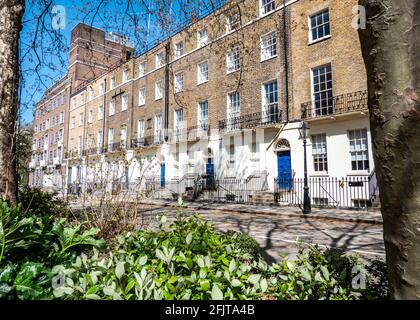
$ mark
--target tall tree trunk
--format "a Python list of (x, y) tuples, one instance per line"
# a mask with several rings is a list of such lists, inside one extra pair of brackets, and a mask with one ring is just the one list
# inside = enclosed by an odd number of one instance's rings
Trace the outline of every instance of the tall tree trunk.
[(0, 3), (0, 197), (9, 200), (15, 204), (17, 200), (17, 183), (16, 160), (16, 147), (18, 99), (19, 73), (19, 58), (18, 51), (19, 35), (22, 24), (22, 18), (24, 11), (24, 0), (1, 0)]
[(391, 292), (391, 299), (420, 299), (420, 99), (420, 0), (360, 0), (360, 4), (365, 6), (367, 15), (367, 29), (359, 31), (363, 54), (367, 69), (368, 79), (370, 116), (374, 154), (380, 194), (384, 224), (384, 235)]

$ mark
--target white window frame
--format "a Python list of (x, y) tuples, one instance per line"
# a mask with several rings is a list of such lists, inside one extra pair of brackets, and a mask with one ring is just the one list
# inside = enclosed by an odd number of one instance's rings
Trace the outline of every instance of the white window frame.
[[(323, 40), (330, 38), (331, 38), (331, 12), (329, 8), (330, 7), (328, 7), (314, 13), (308, 16), (308, 30), (309, 28), (308, 37), (309, 41), (307, 42), (310, 44), (316, 43)], [(311, 19), (314, 17), (320, 16), (322, 13), (322, 19), (324, 19), (324, 15), (327, 11), (328, 13), (328, 22), (323, 21), (322, 23), (318, 25), (318, 24), (314, 27), (312, 26)], [(316, 29), (318, 30), (319, 28), (323, 27), (325, 32), (325, 26), (328, 25), (329, 27), (329, 33), (315, 39), (313, 37), (313, 30)]]
[(140, 88), (138, 92), (138, 105), (140, 106), (144, 106), (146, 103), (146, 88), (144, 87), (142, 88)]
[[(312, 148), (312, 152), (313, 170), (316, 174), (328, 173), (328, 156), (327, 135), (324, 133), (319, 134), (311, 135)], [(321, 166), (325, 170), (320, 170)]]
[(102, 129), (99, 129), (97, 132), (97, 143), (98, 153), (99, 153), (101, 148), (102, 148), (103, 143), (102, 139), (103, 137), (103, 133)]
[(74, 129), (76, 124), (76, 117), (74, 116), (72, 116), (71, 121), (71, 129)]
[[(208, 44), (208, 30), (207, 28), (203, 28), (197, 31), (197, 48), (203, 47)], [(206, 32), (206, 36), (203, 38), (201, 33), (205, 31)]]
[(89, 110), (88, 113), (88, 122), (90, 125), (93, 121), (93, 110)]
[[(277, 39), (277, 33), (276, 31), (272, 31), (265, 34), (260, 37), (261, 60), (261, 62), (267, 61), (274, 58), (278, 56)], [(272, 48), (274, 43), (275, 50), (275, 54), (271, 54), (270, 56), (265, 56), (265, 52), (267, 52), (263, 50), (268, 50), (268, 48), (269, 46), (265, 47), (263, 46), (264, 44), (265, 39), (269, 37), (272, 37), (270, 47)], [(273, 50), (271, 49), (270, 52), (272, 53)], [(275, 41), (272, 41), (274, 38)]]
[(127, 82), (129, 79), (129, 69), (127, 68), (128, 69), (124, 69), (123, 72), (123, 83)]
[(237, 47), (230, 49), (227, 54), (226, 59), (226, 70), (227, 74), (230, 74), (240, 70), (241, 68), (241, 63), (240, 48), (238, 45)]
[(164, 65), (163, 58), (163, 52), (160, 52), (156, 54), (155, 59), (155, 68), (157, 69)]
[[(174, 129), (175, 131), (182, 130), (184, 127), (184, 110), (183, 108), (179, 108), (174, 110)], [(181, 117), (178, 116), (181, 115)]]
[(147, 71), (147, 65), (146, 61), (142, 61), (144, 62), (139, 63), (139, 76), (141, 77), (145, 75)]
[[(233, 12), (226, 17), (226, 32), (229, 33), (239, 29), (240, 25), (240, 16), (239, 12)], [(236, 20), (232, 20), (235, 16), (236, 18)]]
[[(162, 133), (163, 118), (162, 113), (159, 113), (155, 115), (154, 132), (155, 138), (154, 136), (155, 143), (161, 143)], [(157, 120), (160, 119), (160, 121)], [(159, 127), (158, 125), (159, 123)]]
[(111, 90), (115, 88), (116, 86), (116, 79), (115, 75), (111, 77), (110, 84), (110, 88)]
[(85, 96), (83, 92), (80, 96), (80, 102), (79, 106), (81, 106), (85, 104)]
[[(159, 100), (163, 98), (163, 81), (161, 80), (159, 80), (155, 82), (155, 100)], [(159, 90), (157, 89), (160, 88)]]
[[(238, 91), (232, 91), (234, 92), (229, 92), (227, 95), (227, 126), (229, 131), (235, 130), (236, 129), (235, 125), (235, 121), (232, 121), (232, 120), (241, 116), (241, 93)], [(232, 113), (232, 101), (231, 97), (235, 96), (233, 95), (238, 95), (239, 99), (238, 100), (238, 106), (236, 111)]]
[(145, 136), (145, 120), (143, 119), (139, 119), (137, 125), (138, 129), (137, 134), (137, 138), (140, 139), (144, 138)]
[(108, 147), (112, 149), (112, 146), (111, 146), (114, 142), (114, 128), (109, 128), (108, 131), (108, 138), (107, 136), (108, 143)]
[[(208, 82), (209, 80), (209, 67), (207, 59), (206, 61), (203, 61), (197, 64), (197, 85), (200, 85)], [(201, 67), (202, 65), (206, 65), (206, 73), (202, 73)], [(206, 74), (207, 76), (206, 75), (205, 80), (202, 76)]]
[(103, 105), (99, 105), (98, 108), (98, 115), (97, 119), (100, 120), (102, 120), (104, 115), (104, 107)]
[(128, 94), (126, 94), (122, 96), (121, 103), (121, 111), (124, 111), (128, 110), (129, 98)]
[(178, 93), (183, 91), (184, 85), (184, 74), (183, 72), (179, 72), (175, 74), (174, 79), (174, 93)]
[[(208, 100), (203, 100), (205, 101), (201, 101), (198, 103), (197, 122), (198, 127), (201, 131), (204, 128), (208, 128), (209, 120), (209, 105)], [(202, 106), (203, 106), (206, 105), (206, 112), (203, 112), (203, 110)], [(204, 113), (207, 116), (203, 117)]]
[(116, 103), (115, 98), (113, 99), (109, 102), (109, 116), (111, 116), (115, 115), (115, 105)]
[(104, 81), (100, 83), (99, 88), (99, 95), (101, 95), (105, 94), (105, 83)]
[[(263, 121), (270, 122), (277, 122), (280, 120), (279, 117), (280, 113), (279, 112), (279, 83), (278, 79), (272, 79), (272, 80), (264, 82), (262, 85), (262, 104), (263, 110), (262, 108), (263, 116)], [(273, 91), (274, 94), (275, 92), (276, 99), (273, 99), (273, 101), (268, 101), (267, 96), (267, 87), (268, 85), (276, 83), (276, 87), (277, 91)]]
[[(356, 129), (348, 130), (347, 134), (348, 134), (350, 161), (350, 169), (352, 173), (357, 172), (369, 172), (371, 164), (370, 165), (369, 150), (369, 131), (365, 128)], [(353, 170), (353, 161), (362, 161), (362, 168), (359, 167), (358, 163), (356, 163), (357, 168)], [(355, 146), (352, 151), (352, 140), (350, 136), (353, 131), (355, 139)], [(356, 155), (356, 160), (353, 160), (353, 153), (357, 154)], [(360, 136), (357, 138), (355, 133), (360, 133)], [(362, 140), (366, 141), (363, 147)], [(365, 133), (367, 137), (361, 137)], [(360, 146), (358, 148), (358, 141), (359, 143)], [(366, 166), (366, 160), (367, 162), (367, 169)], [(358, 159), (361, 157), (361, 160)]]
[(90, 101), (94, 99), (95, 98), (95, 94), (94, 89), (95, 88), (91, 87), (89, 89), (89, 97)]
[[(260, 0), (260, 16), (264, 16), (269, 14), (270, 13), (275, 11), (277, 6), (275, 0), (265, 0), (266, 3), (264, 5), (264, 0)], [(266, 11), (265, 8), (269, 8), (271, 10)], [(271, 8), (273, 4), (274, 4), (274, 8)]]
[[(334, 75), (332, 63), (329, 63), (315, 67), (310, 69), (311, 88), (312, 106), (313, 104), (312, 116), (324, 116), (329, 115), (334, 113), (334, 107), (333, 102), (334, 92), (333, 83), (334, 79)], [(327, 90), (328, 89), (316, 91), (315, 92), (314, 73), (315, 71), (330, 66), (331, 72), (331, 88)], [(327, 105), (324, 107), (321, 103), (320, 108), (317, 108), (317, 102), (316, 95), (328, 92), (332, 92), (330, 97), (331, 105)], [(323, 112), (326, 108), (327, 112)], [(318, 109), (319, 111), (320, 114), (318, 114)], [(326, 82), (327, 85), (327, 79)], [(322, 101), (324, 100), (319, 100)]]
[(83, 117), (84, 117), (83, 113), (79, 113), (79, 126), (83, 126), (83, 119), (84, 121)]
[(174, 59), (180, 58), (184, 53), (184, 43), (182, 40), (177, 42), (174, 45), (175, 50), (174, 51)]
[(120, 126), (120, 144), (123, 148), (127, 147), (127, 124), (124, 124)]

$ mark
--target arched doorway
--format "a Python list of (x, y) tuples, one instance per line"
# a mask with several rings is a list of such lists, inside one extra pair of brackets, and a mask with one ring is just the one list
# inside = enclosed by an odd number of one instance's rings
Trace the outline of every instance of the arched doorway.
[(293, 185), (291, 161), (291, 150), (289, 141), (285, 139), (281, 139), (277, 145), (275, 150), (277, 154), (277, 164), (278, 184), (279, 190), (290, 190)]

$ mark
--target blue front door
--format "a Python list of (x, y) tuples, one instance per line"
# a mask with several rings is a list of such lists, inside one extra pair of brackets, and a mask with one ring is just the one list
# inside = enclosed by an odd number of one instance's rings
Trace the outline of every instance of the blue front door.
[(161, 187), (165, 187), (165, 163), (162, 163), (161, 166), (161, 174), (160, 181)]
[(212, 187), (214, 183), (214, 165), (211, 159), (210, 158), (206, 164), (206, 186), (208, 187)]
[(277, 156), (278, 162), (278, 185), (280, 190), (290, 190), (292, 187), (292, 180), (291, 159), (291, 152), (289, 151), (282, 151), (284, 152), (279, 152)]
[(125, 186), (127, 190), (129, 187), (129, 169), (127, 166), (125, 169)]

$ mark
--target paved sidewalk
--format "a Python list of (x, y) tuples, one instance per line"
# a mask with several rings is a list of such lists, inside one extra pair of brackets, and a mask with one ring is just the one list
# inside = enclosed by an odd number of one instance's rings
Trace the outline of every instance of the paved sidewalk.
[[(380, 211), (348, 210), (337, 208), (319, 209), (321, 208), (312, 208), (311, 214), (305, 215), (299, 207), (287, 206), (273, 206), (261, 205), (239, 204), (200, 202), (199, 203), (195, 202), (191, 203), (185, 202), (181, 205), (194, 210), (215, 210), (224, 212), (245, 213), (257, 214), (274, 215), (329, 220), (345, 221), (350, 222), (377, 224), (382, 224), (383, 222)], [(158, 207), (179, 208), (180, 206), (177, 202), (162, 200), (142, 200), (140, 204), (157, 206)]]

